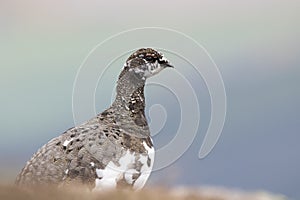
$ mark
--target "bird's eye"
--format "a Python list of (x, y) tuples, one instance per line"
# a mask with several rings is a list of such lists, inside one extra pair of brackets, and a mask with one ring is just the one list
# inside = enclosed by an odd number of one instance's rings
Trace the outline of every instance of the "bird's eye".
[(153, 57), (149, 56), (148, 55), (145, 59), (150, 62), (151, 62), (155, 59)]

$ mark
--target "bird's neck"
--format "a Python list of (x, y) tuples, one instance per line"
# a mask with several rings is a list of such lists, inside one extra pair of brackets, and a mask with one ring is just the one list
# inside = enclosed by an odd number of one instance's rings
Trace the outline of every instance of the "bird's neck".
[(116, 98), (112, 106), (114, 108), (116, 115), (116, 121), (124, 126), (128, 125), (131, 130), (140, 136), (144, 137), (145, 136), (149, 136), (149, 130), (147, 122), (145, 115), (145, 101), (144, 92), (145, 80), (136, 77), (134, 73), (128, 72), (120, 75), (117, 85), (117, 93)]

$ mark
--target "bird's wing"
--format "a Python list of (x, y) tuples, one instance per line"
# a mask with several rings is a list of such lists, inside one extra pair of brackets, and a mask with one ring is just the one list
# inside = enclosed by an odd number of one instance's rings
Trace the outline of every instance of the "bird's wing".
[(118, 142), (113, 134), (108, 133), (107, 129), (108, 128), (95, 123), (90, 124), (86, 123), (78, 127), (75, 127), (68, 130), (61, 135), (53, 139), (39, 149), (27, 163), (16, 179), (16, 183), (20, 185), (54, 184), (67, 184), (76, 182), (93, 185), (97, 176), (95, 169), (103, 169), (114, 157), (118, 157), (118, 153), (122, 153), (116, 147)]
[(64, 137), (60, 136), (53, 139), (39, 149), (27, 163), (18, 176), (15, 183), (22, 185), (35, 185), (44, 182), (50, 183), (55, 183), (59, 180), (62, 179), (63, 175), (62, 170), (67, 166), (67, 162), (65, 158), (63, 149), (61, 144), (62, 144)]

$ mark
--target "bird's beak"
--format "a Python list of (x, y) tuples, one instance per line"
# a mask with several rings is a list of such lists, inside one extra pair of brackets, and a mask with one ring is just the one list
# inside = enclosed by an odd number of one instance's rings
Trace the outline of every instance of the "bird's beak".
[(174, 66), (169, 63), (164, 63), (163, 65), (165, 68), (170, 67), (170, 68), (174, 68)]

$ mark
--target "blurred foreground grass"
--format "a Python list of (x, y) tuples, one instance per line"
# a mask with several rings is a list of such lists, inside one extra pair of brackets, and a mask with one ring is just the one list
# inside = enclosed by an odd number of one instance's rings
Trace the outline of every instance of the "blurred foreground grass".
[[(31, 191), (13, 186), (3, 186), (3, 184), (0, 188), (0, 199), (3, 200), (21, 200), (19, 199), (26, 200), (50, 200), (54, 199), (61, 200), (116, 200), (122, 199), (123, 200), (142, 199), (144, 200), (163, 199), (182, 199), (184, 198), (174, 196), (170, 194), (165, 190), (161, 189), (145, 190), (138, 191), (136, 192), (128, 190), (120, 190), (100, 192), (92, 192), (92, 193), (87, 190), (83, 190), (78, 188), (58, 189), (52, 188), (37, 188)], [(204, 198), (190, 196), (184, 199), (197, 199), (201, 200), (206, 198)], [(215, 198), (209, 200), (220, 200)]]
[(119, 190), (91, 192), (87, 190), (81, 189), (80, 187), (64, 189), (59, 189), (51, 187), (36, 188), (33, 190), (28, 190), (14, 186), (10, 185), (0, 185), (0, 200), (48, 200), (52, 199), (59, 200), (117, 200), (121, 199), (124, 200), (136, 200), (140, 199), (147, 200), (161, 199), (168, 200), (233, 200), (284, 200), (285, 197), (278, 195), (273, 195), (266, 193), (262, 192), (254, 193), (245, 193), (214, 188), (193, 189), (187, 188), (166, 189), (158, 188), (145, 189), (140, 191), (123, 190)]

